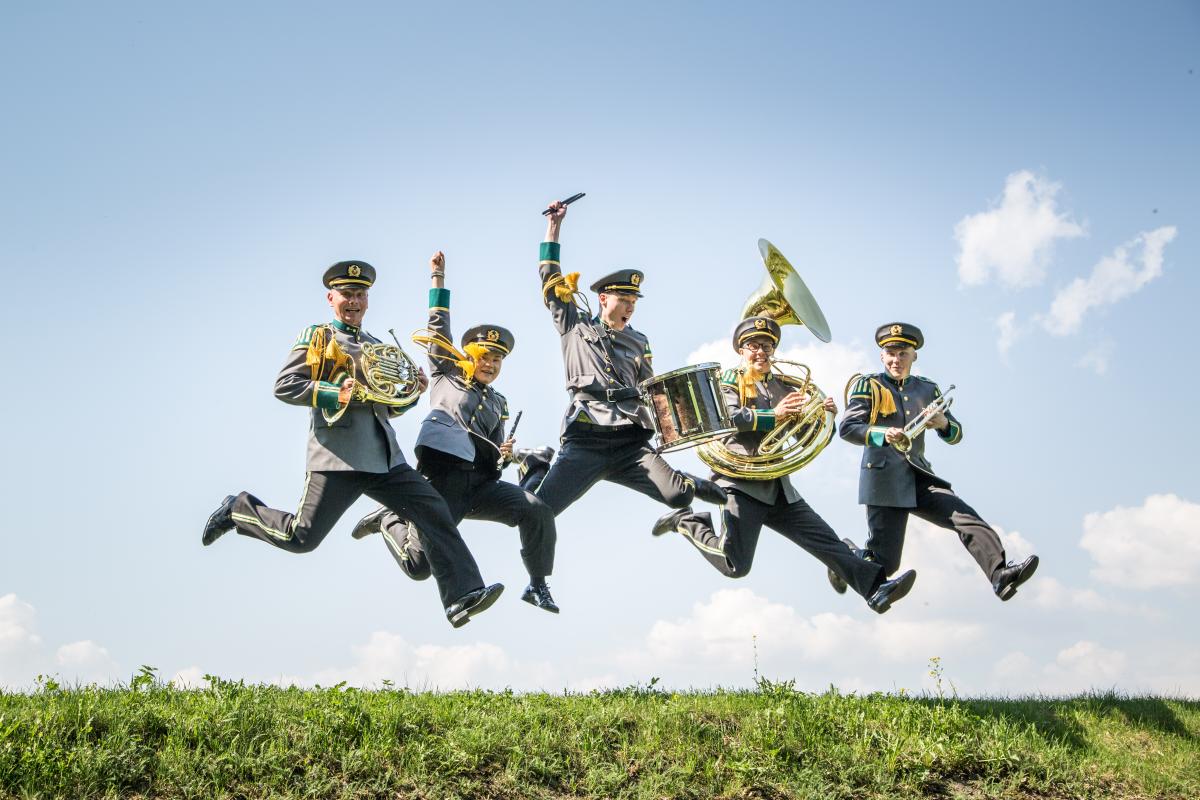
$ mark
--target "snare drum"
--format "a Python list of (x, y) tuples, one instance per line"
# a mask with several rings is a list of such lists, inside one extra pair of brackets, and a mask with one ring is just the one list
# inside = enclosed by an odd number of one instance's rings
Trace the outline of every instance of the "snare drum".
[(654, 376), (638, 385), (644, 401), (650, 407), (657, 436), (656, 450), (662, 452), (689, 447), (736, 432), (720, 393), (719, 382), (720, 365), (716, 363), (703, 363)]

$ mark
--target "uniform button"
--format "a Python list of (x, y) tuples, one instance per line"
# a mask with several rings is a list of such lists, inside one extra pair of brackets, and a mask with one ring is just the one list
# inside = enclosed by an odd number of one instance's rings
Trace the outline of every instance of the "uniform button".
[(477, 406), (477, 410), (479, 410), (483, 409), (483, 405), (481, 404)]
[(908, 401), (910, 399), (906, 396), (904, 396), (903, 399), (904, 401)]

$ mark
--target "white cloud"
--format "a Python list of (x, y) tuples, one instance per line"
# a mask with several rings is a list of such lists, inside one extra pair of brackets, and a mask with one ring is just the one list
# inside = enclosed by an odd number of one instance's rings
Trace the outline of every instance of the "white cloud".
[[(1174, 226), (1165, 226), (1149, 232), (1144, 232), (1116, 249), (1112, 255), (1106, 257), (1096, 264), (1088, 278), (1077, 278), (1056, 294), (1048, 313), (1042, 320), (1044, 326), (1052, 335), (1063, 336), (1077, 331), (1086, 313), (1091, 309), (1112, 304), (1134, 293), (1162, 274), (1163, 252), (1165, 246), (1175, 238), (1177, 231)], [(1140, 257), (1131, 255), (1131, 250), (1140, 246)]]
[(177, 688), (184, 689), (202, 689), (208, 687), (208, 682), (205, 678), (205, 671), (197, 666), (191, 666), (180, 670), (168, 681)]
[(58, 675), (69, 676), (72, 682), (105, 684), (119, 682), (122, 678), (119, 666), (106, 649), (90, 640), (85, 640), (60, 646), (56, 652), (55, 661)]
[(284, 676), (276, 679), (276, 683), (300, 685), (334, 685), (343, 681), (355, 686), (376, 687), (386, 681), (420, 690), (446, 690), (476, 688), (499, 689), (509, 687), (521, 689), (554, 688), (555, 670), (546, 662), (523, 662), (513, 658), (500, 646), (483, 642), (447, 646), (428, 644), (413, 645), (398, 634), (375, 630), (364, 644), (352, 648), (353, 659), (349, 665), (324, 669), (308, 676)]
[(23, 688), (30, 686), (39, 671), (42, 654), (42, 640), (36, 631), (36, 612), (33, 606), (20, 600), (14, 593), (0, 596), (0, 686)]
[(1084, 531), (1080, 545), (1090, 553), (1097, 566), (1091, 572), (1098, 580), (1123, 587), (1141, 589), (1193, 585), (1200, 579), (1200, 506), (1172, 494), (1149, 496), (1141, 507), (1132, 508), (1118, 507), (1108, 512), (1087, 514), (1083, 520)]
[(1073, 589), (1065, 586), (1053, 577), (1040, 575), (1028, 587), (1032, 593), (1034, 605), (1050, 609), (1071, 608), (1092, 611), (1111, 609), (1111, 604), (1093, 589)]
[(993, 670), (995, 677), (1005, 681), (1012, 679), (1021, 679), (1028, 675), (1034, 668), (1034, 661), (1024, 653), (1017, 651), (1006, 655), (997, 662)]
[(1094, 688), (1115, 686), (1124, 674), (1128, 658), (1124, 652), (1105, 648), (1092, 641), (1082, 640), (1058, 653), (1054, 662), (1046, 666), (1043, 671), (1052, 681), (1052, 685), (1059, 691), (1076, 692)]
[(703, 662), (726, 666), (748, 666), (755, 657), (755, 649), (809, 663), (837, 663), (849, 651), (865, 646), (886, 661), (925, 661), (930, 653), (942, 653), (959, 649), (982, 637), (981, 625), (944, 620), (913, 621), (878, 617), (866, 622), (844, 614), (822, 613), (807, 617), (800, 616), (792, 607), (772, 601), (747, 588), (718, 590), (706, 601), (695, 603), (689, 616), (671, 621), (661, 620), (654, 623), (645, 639), (645, 656), (654, 664)]
[(1111, 360), (1114, 348), (1111, 340), (1106, 340), (1098, 343), (1086, 353), (1076, 362), (1076, 366), (1090, 369), (1098, 375), (1103, 375), (1107, 373), (1108, 365)]
[(1007, 356), (1008, 352), (1024, 332), (1016, 322), (1016, 314), (1012, 311), (1008, 311), (1001, 314), (995, 321), (995, 325), (998, 330), (997, 349), (1001, 356)]
[(1026, 170), (1008, 175), (1003, 197), (998, 206), (990, 210), (965, 217), (955, 226), (955, 236), (961, 249), (957, 258), (959, 279), (966, 285), (983, 285), (995, 274), (1000, 283), (1009, 288), (1022, 288), (1042, 284), (1055, 240), (1083, 236), (1085, 228), (1057, 210), (1056, 198), (1061, 186)]

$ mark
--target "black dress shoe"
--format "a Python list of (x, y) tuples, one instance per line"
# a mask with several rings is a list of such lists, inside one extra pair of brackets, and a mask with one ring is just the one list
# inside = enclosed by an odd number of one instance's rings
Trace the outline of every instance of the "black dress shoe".
[(655, 523), (651, 532), (653, 536), (658, 537), (677, 530), (677, 526), (684, 516), (691, 512), (691, 507), (673, 510), (660, 517)]
[(1001, 601), (1008, 601), (1016, 592), (1018, 587), (1030, 578), (1037, 569), (1039, 562), (1038, 556), (1032, 555), (1019, 564), (1009, 563), (1003, 568), (999, 572), (993, 583), (994, 592)]
[(547, 611), (551, 613), (557, 614), (561, 611), (553, 598), (547, 585), (544, 582), (537, 584), (530, 583), (525, 589), (520, 599), (536, 607)]
[(383, 519), (389, 510), (384, 506), (380, 506), (374, 511), (365, 516), (358, 521), (352, 531), (352, 538), (358, 540), (373, 534), (382, 532), (383, 528)]
[(883, 583), (871, 596), (868, 600), (869, 607), (877, 613), (882, 614), (889, 610), (892, 604), (908, 594), (915, 582), (916, 574), (914, 570), (908, 570), (897, 578)]
[(688, 479), (692, 482), (695, 488), (694, 497), (703, 501), (716, 505), (724, 505), (727, 499), (727, 494), (725, 490), (714, 482), (710, 480), (691, 475), (687, 475)]
[(497, 583), (470, 592), (459, 599), (446, 608), (446, 617), (453, 627), (458, 628), (468, 623), (470, 619), (486, 610), (496, 602), (505, 587), (501, 584)]
[[(833, 569), (827, 569), (827, 579), (834, 591), (840, 595), (845, 594), (849, 585)], [(861, 555), (853, 541), (847, 538), (843, 538), (842, 541), (856, 556), (861, 558)]]
[(226, 497), (218, 508), (211, 514), (206, 523), (202, 536), (202, 544), (206, 546), (210, 545), (223, 535), (233, 529), (232, 511), (236, 496), (231, 495)]

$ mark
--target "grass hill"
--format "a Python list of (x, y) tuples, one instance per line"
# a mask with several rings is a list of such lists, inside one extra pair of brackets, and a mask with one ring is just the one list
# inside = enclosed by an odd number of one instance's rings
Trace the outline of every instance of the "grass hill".
[(494, 692), (414, 693), (404, 689), (284, 688), (213, 679), (206, 690), (183, 690), (162, 684), (146, 669), (126, 687), (63, 687), (46, 678), (33, 693), (0, 693), (0, 796), (16, 798), (820, 798), (1200, 798), (1200, 701), (1098, 694), (1060, 699), (972, 699), (798, 692), (789, 684), (760, 680), (757, 690), (672, 693), (649, 686), (612, 691), (561, 695)]

